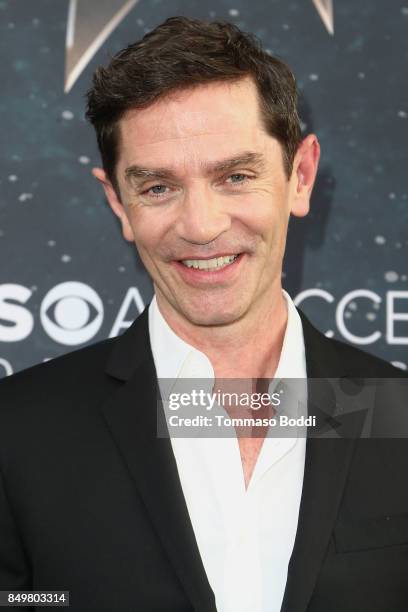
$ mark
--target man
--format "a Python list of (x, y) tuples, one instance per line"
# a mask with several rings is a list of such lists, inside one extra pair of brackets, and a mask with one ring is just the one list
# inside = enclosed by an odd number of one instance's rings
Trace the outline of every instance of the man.
[[(281, 271), (289, 216), (307, 215), (320, 152), (315, 134), (301, 139), (294, 78), (285, 64), (263, 52), (256, 40), (231, 24), (171, 18), (113, 58), (108, 68), (98, 68), (89, 95), (87, 116), (96, 129), (103, 167), (94, 169), (126, 240), (134, 242), (154, 285), (155, 297), (150, 305), (122, 336), (104, 341), (14, 375), (1, 383), (0, 589), (70, 590), (70, 608), (76, 611), (212, 611), (257, 612), (398, 611), (407, 610), (408, 496), (405, 485), (407, 450), (405, 440), (360, 439), (363, 414), (344, 411), (345, 421), (333, 413), (333, 388), (323, 381), (335, 377), (346, 381), (347, 398), (359, 393), (348, 388), (364, 377), (397, 379), (402, 373), (381, 360), (319, 333), (281, 288)], [(228, 437), (157, 437), (157, 383), (163, 379), (181, 380), (202, 377), (225, 385), (227, 380), (322, 379), (317, 387), (308, 385), (308, 413), (316, 417), (320, 434), (338, 432), (347, 422), (347, 435), (273, 438), (263, 434)], [(386, 398), (380, 386), (375, 387), (377, 406)], [(262, 413), (274, 415), (270, 405)]]

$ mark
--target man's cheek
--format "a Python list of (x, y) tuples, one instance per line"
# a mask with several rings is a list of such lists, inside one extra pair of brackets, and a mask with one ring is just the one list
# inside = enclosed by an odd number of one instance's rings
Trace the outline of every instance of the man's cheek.
[(140, 257), (142, 261), (146, 268), (150, 269), (160, 267), (162, 259), (158, 250), (158, 247), (152, 244), (147, 244), (139, 240), (135, 240), (136, 246)]

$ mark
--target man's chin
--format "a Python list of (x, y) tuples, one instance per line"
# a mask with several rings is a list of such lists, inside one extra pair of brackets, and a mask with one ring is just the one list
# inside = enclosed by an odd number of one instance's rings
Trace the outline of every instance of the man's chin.
[(242, 305), (239, 307), (226, 309), (225, 305), (220, 307), (196, 308), (197, 309), (188, 308), (182, 309), (181, 313), (191, 324), (199, 326), (218, 326), (231, 324), (240, 318), (243, 313)]

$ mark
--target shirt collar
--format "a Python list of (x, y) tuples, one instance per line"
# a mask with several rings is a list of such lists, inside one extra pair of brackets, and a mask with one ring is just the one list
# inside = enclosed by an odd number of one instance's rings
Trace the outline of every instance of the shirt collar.
[[(183, 340), (178, 336), (168, 324), (161, 313), (155, 295), (150, 303), (148, 312), (150, 341), (158, 379), (197, 378), (205, 378), (214, 380), (214, 372), (211, 362), (205, 354)], [(286, 300), (288, 311), (288, 318), (280, 357), (274, 378), (306, 378), (306, 367), (305, 352), (302, 323), (300, 316), (289, 294), (283, 289), (281, 290)]]

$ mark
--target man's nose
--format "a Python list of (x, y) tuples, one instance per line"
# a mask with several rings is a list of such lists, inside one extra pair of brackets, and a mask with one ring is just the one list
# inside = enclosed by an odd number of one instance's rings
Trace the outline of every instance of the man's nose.
[(186, 192), (181, 206), (175, 229), (180, 237), (189, 242), (197, 244), (207, 244), (214, 240), (221, 234), (230, 229), (231, 223), (230, 217), (222, 205), (222, 197), (218, 194), (212, 192), (209, 188), (196, 186)]

